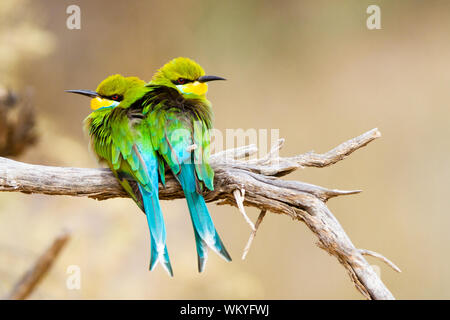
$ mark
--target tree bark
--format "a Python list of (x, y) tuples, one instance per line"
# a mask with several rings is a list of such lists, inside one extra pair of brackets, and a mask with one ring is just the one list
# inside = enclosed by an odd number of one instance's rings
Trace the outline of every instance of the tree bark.
[[(319, 246), (333, 256), (344, 266), (357, 289), (368, 299), (395, 299), (362, 255), (371, 255), (381, 259), (397, 271), (401, 272), (394, 264), (379, 254), (368, 250), (357, 249), (326, 205), (326, 201), (333, 197), (358, 193), (360, 190), (345, 191), (326, 188), (297, 181), (286, 181), (279, 178), (301, 167), (325, 167), (342, 160), (353, 152), (366, 145), (381, 135), (378, 129), (373, 129), (361, 135), (345, 142), (323, 154), (310, 152), (292, 157), (278, 157), (278, 151), (285, 140), (280, 140), (265, 157), (249, 160), (245, 158), (257, 152), (256, 147), (252, 145), (224, 151), (211, 156), (211, 164), (215, 172), (215, 189), (204, 194), (207, 202), (216, 202), (220, 205), (226, 204), (239, 207), (242, 214), (246, 217), (244, 206), (258, 207), (261, 211), (287, 215), (306, 224), (317, 237)], [(128, 196), (108, 169), (64, 168), (26, 164), (0, 157), (0, 191), (4, 191), (56, 195), (85, 196), (100, 200)], [(160, 186), (160, 198), (164, 200), (183, 198), (183, 192), (173, 175), (167, 175), (165, 187)], [(257, 228), (250, 222), (255, 233)]]

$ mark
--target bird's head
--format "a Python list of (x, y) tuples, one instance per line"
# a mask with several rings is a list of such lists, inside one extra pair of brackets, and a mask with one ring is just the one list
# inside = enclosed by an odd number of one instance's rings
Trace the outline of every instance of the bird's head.
[(174, 88), (186, 99), (200, 99), (205, 98), (208, 88), (207, 82), (217, 80), (224, 80), (226, 79), (216, 76), (210, 76), (206, 75), (202, 67), (198, 64), (189, 58), (180, 57), (172, 60), (166, 64), (155, 73), (150, 84), (151, 85), (161, 85)]
[(112, 109), (119, 106), (123, 108), (127, 108), (147, 91), (145, 88), (145, 82), (137, 77), (124, 77), (121, 75), (117, 74), (108, 77), (99, 84), (96, 91), (86, 90), (65, 90), (68, 92), (84, 95), (92, 98), (91, 103), (91, 109), (95, 111), (108, 109)]

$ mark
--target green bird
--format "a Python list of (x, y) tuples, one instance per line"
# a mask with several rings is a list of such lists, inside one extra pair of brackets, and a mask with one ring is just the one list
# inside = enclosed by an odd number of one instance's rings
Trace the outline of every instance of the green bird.
[(187, 58), (176, 58), (157, 71), (149, 85), (135, 77), (111, 76), (101, 82), (96, 91), (84, 90), (66, 90), (91, 97), (92, 112), (85, 120), (85, 125), (91, 139), (91, 145), (100, 160), (106, 162), (122, 186), (138, 205), (146, 214), (151, 236), (151, 248), (150, 271), (160, 262), (169, 274), (173, 274), (166, 243), (166, 231), (163, 217), (159, 202), (158, 187), (159, 182), (165, 185), (165, 169), (167, 165), (181, 185), (186, 197), (193, 225), (197, 248), (199, 272), (203, 271), (207, 258), (208, 246), (229, 262), (231, 259), (215, 228), (201, 193), (204, 187), (213, 190), (213, 181), (214, 173), (208, 163), (210, 138), (209, 130), (212, 126), (211, 104), (206, 98), (207, 86), (206, 82), (224, 79), (216, 76), (207, 76), (199, 65)]
[(211, 104), (206, 98), (208, 87), (207, 82), (226, 79), (220, 77), (205, 75), (203, 68), (191, 59), (181, 57), (172, 60), (157, 71), (153, 76), (151, 81), (146, 87), (152, 90), (142, 98), (143, 111), (152, 128), (152, 143), (159, 155), (169, 167), (183, 189), (187, 202), (193, 226), (197, 249), (199, 273), (203, 271), (207, 260), (208, 247), (217, 253), (227, 261), (232, 261), (216, 230), (202, 194), (204, 187), (213, 191), (214, 172), (209, 164), (210, 140), (209, 131), (212, 127), (212, 113)]

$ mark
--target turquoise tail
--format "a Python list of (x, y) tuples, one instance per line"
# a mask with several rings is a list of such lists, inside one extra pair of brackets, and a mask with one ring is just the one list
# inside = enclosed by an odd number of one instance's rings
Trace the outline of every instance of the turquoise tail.
[(142, 196), (151, 238), (151, 249), (150, 270), (154, 269), (159, 261), (172, 278), (173, 276), (173, 272), (168, 253), (166, 242), (166, 233), (165, 224), (159, 202), (158, 193), (152, 194), (144, 189), (143, 187), (139, 186)]
[(195, 169), (194, 164), (181, 164), (181, 169), (178, 177), (186, 198), (193, 226), (197, 248), (198, 264), (199, 273), (203, 271), (207, 260), (208, 247), (214, 251), (227, 261), (231, 261), (231, 258), (220, 238), (215, 228), (204, 199), (202, 195), (198, 194), (196, 190)]

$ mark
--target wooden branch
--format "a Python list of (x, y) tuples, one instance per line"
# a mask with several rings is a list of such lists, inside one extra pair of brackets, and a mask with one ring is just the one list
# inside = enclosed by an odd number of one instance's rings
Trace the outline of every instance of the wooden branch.
[(35, 288), (44, 277), (47, 273), (53, 264), (55, 260), (68, 241), (70, 237), (68, 233), (64, 232), (56, 238), (55, 238), (53, 242), (36, 261), (32, 268), (24, 274), (24, 275), (17, 283), (12, 290), (7, 299), (16, 300), (24, 300), (32, 293)]
[[(217, 201), (219, 205), (225, 204), (236, 206), (235, 190), (245, 191), (244, 205), (254, 207), (274, 213), (285, 214), (299, 221), (303, 221), (318, 238), (318, 245), (336, 258), (345, 267), (357, 289), (368, 299), (395, 299), (363, 256), (371, 251), (361, 251), (355, 247), (337, 220), (324, 203), (332, 197), (357, 193), (361, 190), (345, 191), (325, 188), (301, 182), (282, 180), (278, 178), (302, 167), (324, 167), (336, 163), (380, 136), (378, 129), (373, 129), (340, 145), (324, 154), (318, 154), (311, 152), (292, 157), (283, 158), (276, 155), (283, 142), (276, 144), (268, 156), (254, 160), (244, 160), (249, 156), (256, 153), (257, 149), (254, 145), (224, 151), (211, 156), (211, 164), (215, 172), (215, 190), (204, 194), (208, 202)], [(108, 169), (89, 169), (53, 167), (25, 164), (0, 157), (0, 191), (14, 191), (55, 195), (85, 196), (100, 200), (127, 196)], [(160, 198), (167, 200), (183, 198), (183, 193), (177, 182), (171, 175), (167, 175), (165, 188), (160, 187)]]

